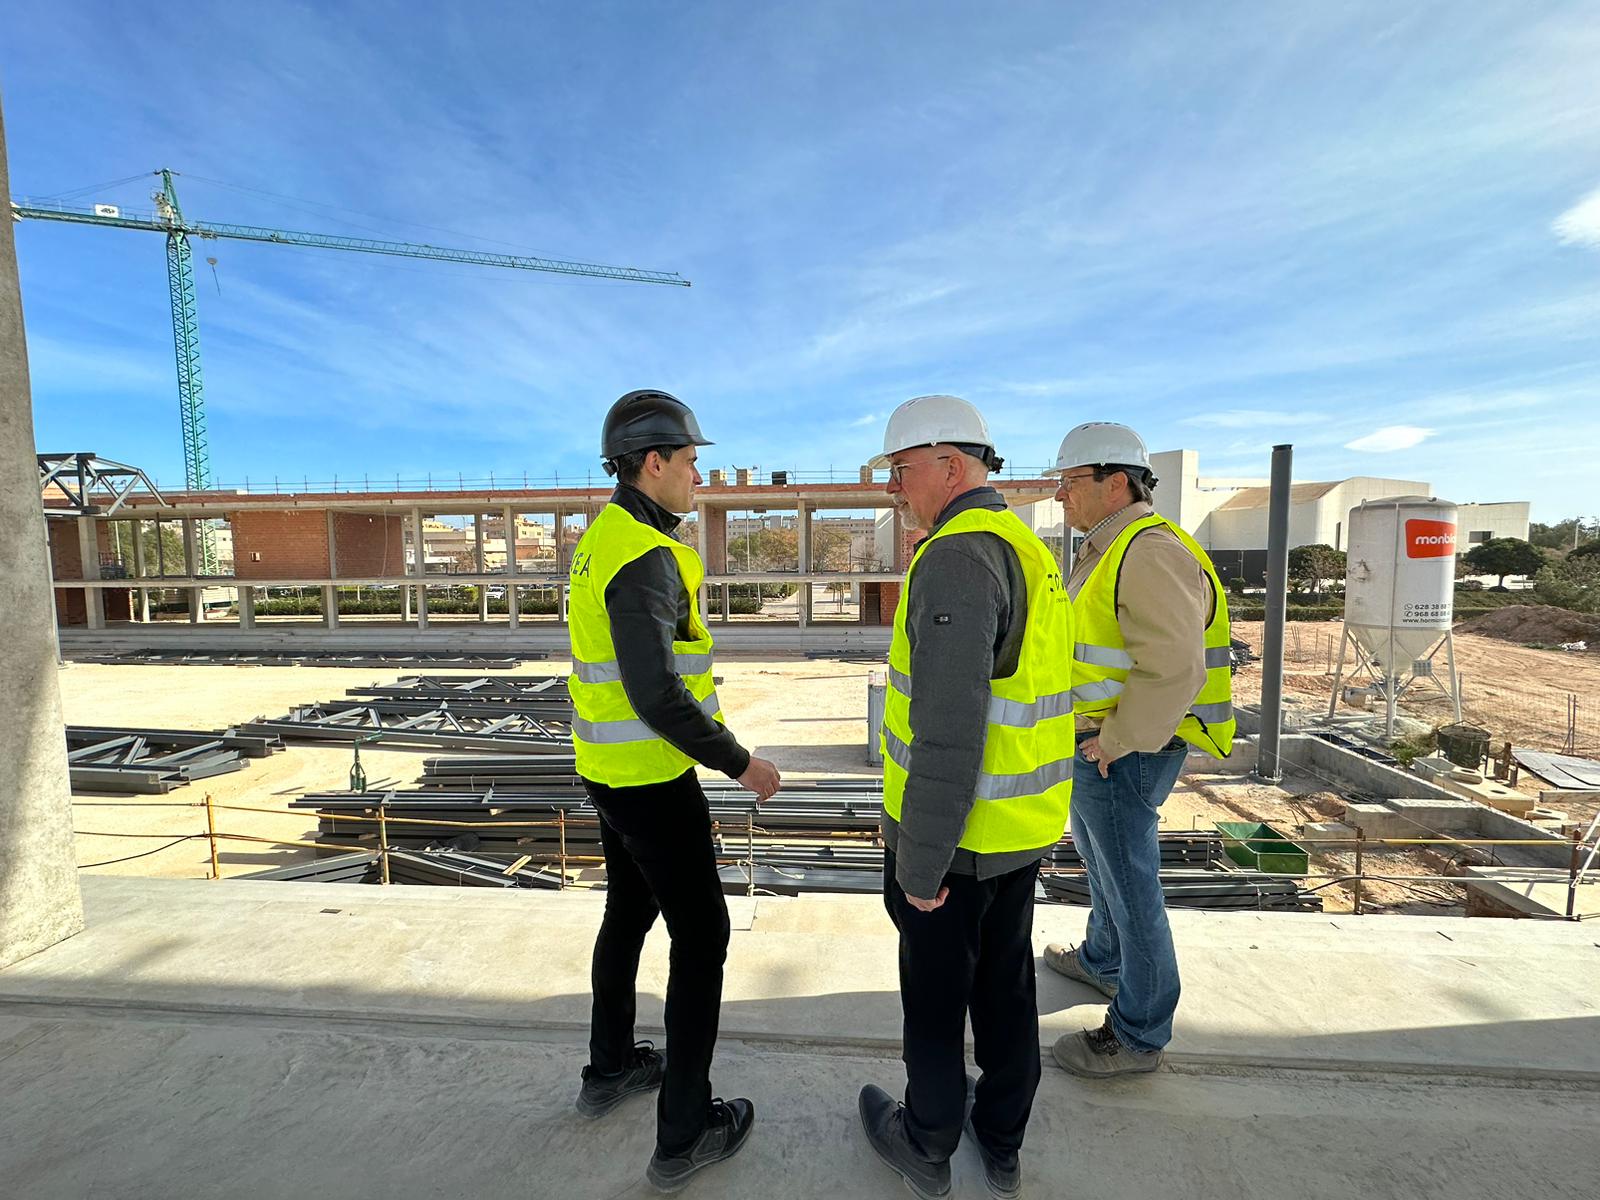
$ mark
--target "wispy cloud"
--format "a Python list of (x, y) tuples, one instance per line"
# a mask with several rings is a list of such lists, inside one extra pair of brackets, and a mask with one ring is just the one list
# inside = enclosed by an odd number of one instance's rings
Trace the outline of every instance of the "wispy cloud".
[(1433, 435), (1436, 431), (1418, 426), (1399, 425), (1379, 428), (1371, 433), (1344, 444), (1345, 449), (1368, 453), (1388, 453), (1414, 448)]
[(849, 428), (867, 428), (880, 424), (884, 418), (883, 413), (871, 412), (847, 423)]
[(1555, 219), (1551, 228), (1561, 242), (1600, 249), (1600, 188), (1597, 188)]

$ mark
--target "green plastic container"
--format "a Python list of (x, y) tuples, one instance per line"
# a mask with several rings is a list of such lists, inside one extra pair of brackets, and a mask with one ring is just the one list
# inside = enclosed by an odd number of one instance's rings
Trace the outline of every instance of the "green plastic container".
[(1224, 851), (1233, 862), (1250, 869), (1271, 873), (1305, 876), (1309, 869), (1308, 852), (1268, 824), (1249, 822), (1217, 822), (1216, 826), (1222, 835)]

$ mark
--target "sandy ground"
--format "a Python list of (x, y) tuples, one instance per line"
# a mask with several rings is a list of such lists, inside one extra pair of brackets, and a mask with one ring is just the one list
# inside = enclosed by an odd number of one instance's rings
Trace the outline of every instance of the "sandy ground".
[[(205, 878), (210, 866), (203, 798), (212, 795), (219, 831), (292, 843), (311, 837), (317, 824), (312, 815), (287, 809), (288, 802), (303, 792), (346, 788), (352, 758), (349, 747), (296, 744), (266, 759), (248, 759), (246, 769), (149, 797), (75, 793), (75, 827), (82, 832), (77, 842), (79, 864), (95, 864), (153, 851), (142, 858), (87, 868), (98, 872), (181, 878)], [(357, 668), (69, 664), (59, 675), (67, 723), (209, 730), (260, 716), (279, 716), (293, 704), (342, 698), (349, 687), (394, 681), (411, 671)], [(774, 760), (785, 775), (879, 775), (865, 760), (868, 665), (828, 660), (732, 661), (718, 663), (719, 689), (731, 727), (747, 747)], [(224, 878), (310, 859), (310, 847), (222, 840), (218, 863)], [(432, 750), (376, 750), (364, 746), (361, 755), (370, 786), (413, 786)], [(553, 658), (494, 676), (565, 674), (570, 664)], [(227, 805), (269, 810), (265, 812), (232, 811)], [(168, 846), (186, 833), (195, 839)]]
[[(285, 807), (299, 793), (346, 787), (351, 758), (349, 748), (296, 745), (270, 758), (250, 760), (246, 769), (152, 797), (75, 795), (79, 861), (93, 872), (199, 878), (210, 871), (203, 801), (211, 793), (222, 833), (269, 839), (263, 842), (223, 839), (218, 859), (223, 876), (240, 875), (312, 857), (302, 842), (315, 831), (315, 819)], [(408, 671), (349, 668), (72, 664), (59, 675), (67, 719), (76, 724), (136, 724), (153, 727), (216, 728), (257, 716), (282, 714), (292, 703), (340, 698), (352, 686), (395, 681)], [(749, 748), (772, 759), (791, 777), (880, 774), (865, 763), (866, 682), (875, 664), (834, 660), (726, 660), (719, 663), (720, 691), (731, 727)], [(1484, 637), (1462, 635), (1457, 654), (1467, 681), (1467, 717), (1522, 743), (1560, 749), (1568, 691), (1600, 703), (1600, 657), (1524, 648)], [(1260, 787), (1235, 778), (1186, 776), (1162, 810), (1163, 829), (1209, 828), (1218, 819), (1261, 819), (1289, 832), (1305, 822), (1336, 819), (1343, 804), (1319, 779), (1288, 777), (1281, 788)], [(1310, 712), (1326, 702), (1329, 642), (1336, 648), (1340, 625), (1331, 623), (1292, 623), (1287, 644), (1286, 696)], [(1364, 897), (1369, 909), (1416, 912), (1459, 901), (1460, 893), (1447, 885), (1365, 884)], [(363, 750), (370, 785), (413, 786), (431, 750)], [(1383, 870), (1399, 875), (1436, 874), (1448, 864), (1429, 852), (1407, 851), (1385, 855)], [(1538, 704), (1555, 705), (1563, 727), (1542, 739), (1517, 732), (1505, 722), (1539, 711)], [(1338, 876), (1352, 867), (1349, 853), (1315, 856), (1313, 873)], [(555, 659), (524, 664), (514, 675), (564, 674), (569, 664)], [(1236, 679), (1236, 694), (1245, 701), (1257, 698), (1260, 672), (1245, 670)], [(1353, 898), (1348, 884), (1325, 889), (1329, 911), (1347, 911)], [(1437, 721), (1448, 718), (1444, 705), (1414, 705), (1412, 714)], [(1573, 820), (1592, 817), (1596, 804), (1564, 803)], [(1244, 622), (1238, 634), (1259, 649), (1262, 626)], [(1540, 781), (1524, 773), (1521, 786), (1537, 793)], [(245, 813), (228, 805), (268, 810)]]

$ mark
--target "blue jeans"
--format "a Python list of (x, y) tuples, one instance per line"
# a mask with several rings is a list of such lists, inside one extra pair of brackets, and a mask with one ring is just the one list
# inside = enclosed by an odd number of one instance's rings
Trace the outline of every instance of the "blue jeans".
[[(1131, 752), (1109, 764), (1107, 779), (1080, 753), (1076, 756), (1070, 814), (1073, 841), (1085, 864), (1092, 906), (1078, 960), (1090, 973), (1119, 987), (1108, 1013), (1112, 1029), (1122, 1043), (1138, 1051), (1159, 1051), (1170, 1041), (1180, 985), (1176, 956), (1159, 879), (1158, 812), (1180, 774), (1188, 744), (1177, 738), (1156, 753)], [(1096, 734), (1092, 731), (1079, 731), (1078, 745)]]

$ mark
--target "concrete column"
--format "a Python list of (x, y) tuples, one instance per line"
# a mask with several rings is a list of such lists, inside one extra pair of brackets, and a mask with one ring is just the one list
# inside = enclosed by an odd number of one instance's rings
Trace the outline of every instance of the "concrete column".
[[(418, 506), (411, 510), (413, 529), (414, 560), (412, 570), (413, 577), (420, 581), (425, 578), (425, 543), (422, 512)], [(419, 630), (427, 628), (427, 609), (425, 585), (419, 581), (415, 586), (416, 590), (416, 625)]]
[(408, 584), (400, 586), (400, 592), (402, 604), (402, 623), (409, 623), (412, 619), (412, 587)]
[[(322, 598), (324, 625), (329, 630), (337, 629), (339, 624), (338, 605), (338, 590), (336, 585), (325, 585), (322, 589)], [(334, 513), (331, 508), (325, 511), (328, 569), (328, 577), (336, 579), (338, 575), (338, 567)]]
[(797, 537), (798, 567), (801, 578), (797, 597), (798, 623), (802, 629), (810, 624), (813, 616), (812, 607), (812, 587), (807, 577), (813, 570), (812, 523), (812, 510), (807, 502), (799, 501), (797, 508)]
[[(479, 574), (484, 574), (487, 570), (484, 557), (483, 515), (481, 511), (473, 514), (473, 522), (476, 557), (476, 569)], [(480, 583), (477, 587), (478, 599), (478, 618), (481, 624), (488, 621), (488, 599), (487, 584)]]
[[(14, 250), (13, 221), (0, 221), (0, 561), (8, 565), (0, 577), (0, 612), (5, 613), (5, 636), (0, 639), (0, 678), (5, 681), (9, 717), (0, 723), (0, 885), (0, 969), (21, 960), (83, 929), (55, 651), (53, 605), (46, 545), (38, 531), (44, 520), (40, 496), (22, 311)], [(0, 121), (0, 195), (10, 195), (2, 125)]]
[(519, 628), (520, 622), (518, 589), (515, 583), (509, 582), (518, 574), (516, 513), (510, 505), (502, 507), (502, 516), (506, 558), (504, 566), (504, 573), (508, 578), (506, 589), (508, 627), (513, 630)]
[(725, 623), (731, 619), (731, 598), (730, 587), (727, 583), (721, 584), (721, 600), (722, 618)]
[[(135, 574), (142, 579), (147, 575), (147, 568), (142, 537), (145, 522), (141, 520), (133, 521)], [(149, 589), (141, 586), (138, 590), (138, 614), (136, 619), (144, 624), (150, 621), (150, 606)]]
[[(81, 578), (86, 580), (97, 579), (101, 577), (96, 522), (93, 516), (80, 516), (76, 518), (81, 564)], [(87, 628), (94, 630), (104, 629), (106, 624), (103, 594), (97, 589), (82, 589), (85, 599)]]
[[(198, 569), (195, 522), (190, 518), (182, 518), (181, 522), (184, 556), (184, 575), (191, 578), (196, 576)], [(187, 588), (189, 600), (189, 623), (199, 623), (203, 618), (203, 594), (200, 588)]]
[(554, 515), (554, 531), (556, 542), (556, 562), (558, 574), (564, 574), (570, 569), (571, 555), (571, 548), (566, 544), (564, 527), (567, 514), (565, 508), (556, 508)]
[[(706, 561), (708, 542), (707, 517), (708, 508), (704, 501), (696, 501), (696, 528), (697, 550), (703, 565)], [(702, 582), (698, 594), (698, 605), (703, 620), (709, 620), (709, 585)]]
[(255, 588), (248, 586), (238, 588), (239, 625), (241, 630), (253, 630), (255, 626)]

